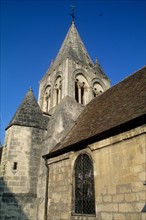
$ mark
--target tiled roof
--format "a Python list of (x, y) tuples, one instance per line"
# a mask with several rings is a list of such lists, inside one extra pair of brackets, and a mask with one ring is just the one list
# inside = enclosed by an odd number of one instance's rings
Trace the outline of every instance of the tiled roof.
[(19, 125), (23, 126), (34, 127), (42, 129), (47, 129), (47, 120), (48, 122), (47, 116), (44, 116), (33, 94), (33, 92), (31, 88), (27, 93), (25, 97), (20, 105), (12, 119), (9, 124), (7, 128), (8, 128), (13, 125)]
[(54, 148), (48, 155), (49, 157), (56, 152), (74, 145), (96, 137), (100, 137), (103, 133), (119, 127), (132, 121), (137, 119), (146, 114), (146, 67), (144, 67), (113, 87), (94, 99), (86, 106), (84, 110), (78, 118), (75, 125), (69, 133), (60, 144)]

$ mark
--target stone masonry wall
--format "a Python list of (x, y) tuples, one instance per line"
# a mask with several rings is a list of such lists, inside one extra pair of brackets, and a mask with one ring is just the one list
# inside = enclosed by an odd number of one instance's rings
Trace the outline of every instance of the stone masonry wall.
[[(47, 133), (42, 144), (42, 148), (41, 155), (44, 155), (49, 153), (49, 151), (63, 139), (71, 128), (72, 128), (75, 123), (76, 118), (77, 118), (83, 109), (83, 106), (79, 104), (73, 99), (69, 97), (65, 97), (57, 107), (55, 113), (51, 116), (47, 129)], [(37, 202), (38, 218), (39, 220), (44, 218), (44, 212), (41, 211), (44, 209), (45, 203), (44, 205), (45, 199), (45, 191), (46, 175), (46, 171), (45, 162), (43, 158), (41, 158), (41, 162), (40, 163), (38, 180), (37, 191)], [(70, 109), (74, 109), (74, 111), (70, 112)]]
[(48, 220), (56, 220), (60, 219), (64, 220), (68, 220), (70, 219), (71, 211), (71, 194), (72, 190), (71, 179), (72, 179), (71, 174), (72, 176), (71, 170), (71, 166), (69, 158), (67, 154), (62, 157), (63, 156), (60, 156), (58, 162), (56, 160), (56, 162), (49, 165), (50, 169), (49, 176), (50, 181), (49, 184), (49, 191), (48, 214)]
[(95, 181), (96, 203), (96, 211), (99, 219), (106, 220), (139, 220), (146, 219), (146, 214), (140, 212), (144, 206), (146, 199), (146, 190), (143, 184), (146, 179), (146, 151), (145, 142), (146, 144), (145, 128), (141, 127), (110, 138), (94, 144), (90, 147), (93, 152), (93, 161), (95, 161)]
[(38, 169), (40, 161), (41, 148), (41, 144), (44, 133), (44, 131), (40, 129), (29, 127), (11, 126), (7, 131), (5, 140), (1, 168), (1, 177), (0, 181), (1, 187), (1, 194), (0, 198), (1, 202), (0, 211), (0, 219), (7, 220), (7, 219), (22, 220), (36, 220), (36, 205), (35, 203), (36, 199), (36, 195), (38, 175)]
[[(53, 159), (49, 160), (50, 165), (49, 192), (48, 215), (48, 220), (146, 220), (146, 214), (140, 212), (144, 206), (146, 198), (146, 190), (143, 184), (146, 177), (146, 159), (145, 157), (146, 153), (145, 142), (146, 144), (145, 127), (140, 127), (93, 144), (87, 147), (88, 148), (78, 152), (72, 152)], [(75, 160), (81, 152), (87, 152), (93, 158), (95, 183), (96, 216), (82, 216), (72, 215), (73, 203), (72, 205), (73, 197), (72, 199), (73, 185), (73, 169)]]

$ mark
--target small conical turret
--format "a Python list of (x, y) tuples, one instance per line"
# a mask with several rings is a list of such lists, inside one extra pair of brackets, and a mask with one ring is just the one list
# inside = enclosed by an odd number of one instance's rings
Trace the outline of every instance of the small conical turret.
[(17, 125), (24, 126), (40, 128), (45, 129), (46, 127), (45, 122), (45, 118), (34, 96), (32, 88), (30, 86), (30, 88), (16, 112), (9, 124), (7, 128), (13, 125)]

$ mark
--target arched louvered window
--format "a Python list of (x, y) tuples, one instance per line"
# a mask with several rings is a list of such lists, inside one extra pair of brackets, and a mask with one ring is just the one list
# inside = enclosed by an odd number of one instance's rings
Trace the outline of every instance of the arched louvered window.
[(93, 165), (92, 161), (88, 155), (83, 153), (84, 154), (80, 154), (76, 160), (75, 165), (75, 183), (74, 202), (74, 210), (75, 214), (88, 214), (95, 215), (95, 204), (94, 185), (94, 180)]
[(75, 98), (78, 103), (85, 105), (88, 103), (89, 99), (89, 85), (87, 79), (81, 74), (80, 74), (76, 76), (75, 81)]
[(51, 95), (51, 87), (52, 86), (48, 85), (45, 90), (44, 95), (43, 111), (48, 113), (50, 109), (50, 105)]
[(101, 85), (97, 82), (95, 82), (93, 86), (93, 96), (96, 97), (100, 94), (103, 93), (103, 89)]
[(62, 94), (62, 80), (61, 76), (58, 76), (58, 78), (56, 80), (54, 88), (54, 100), (55, 104), (54, 102), (55, 105), (54, 106), (58, 105), (60, 103)]
[(75, 98), (78, 103), (79, 101), (79, 97), (78, 84), (78, 79), (76, 79), (75, 84)]

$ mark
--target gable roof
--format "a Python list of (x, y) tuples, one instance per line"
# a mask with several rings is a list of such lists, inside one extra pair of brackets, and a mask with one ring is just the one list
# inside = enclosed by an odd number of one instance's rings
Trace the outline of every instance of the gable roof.
[(33, 92), (31, 88), (27, 93), (25, 97), (20, 105), (17, 110), (15, 114), (9, 124), (7, 128), (6, 129), (13, 125), (19, 125), (23, 126), (34, 127), (42, 129), (47, 129), (47, 124), (48, 118), (45, 116), (43, 114), (33, 94)]
[(130, 122), (132, 126), (138, 126), (133, 124), (137, 122), (143, 124), (145, 123), (143, 117), (145, 117), (146, 113), (146, 67), (144, 67), (118, 84), (108, 90), (102, 94), (91, 101), (85, 108), (81, 114), (78, 118), (75, 125), (61, 143), (52, 149), (52, 151), (45, 157), (49, 158), (62, 152), (67, 152), (72, 146), (72, 150), (74, 149), (74, 145), (84, 143), (87, 145), (88, 142), (95, 140), (95, 138), (104, 138), (106, 133), (110, 134), (111, 131), (117, 132), (121, 129), (129, 129)]

